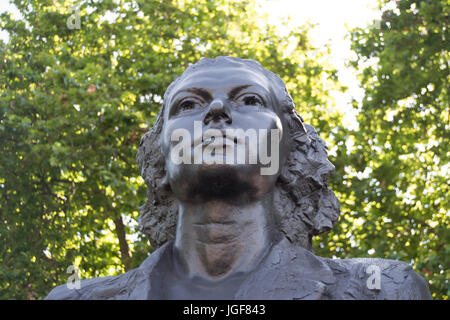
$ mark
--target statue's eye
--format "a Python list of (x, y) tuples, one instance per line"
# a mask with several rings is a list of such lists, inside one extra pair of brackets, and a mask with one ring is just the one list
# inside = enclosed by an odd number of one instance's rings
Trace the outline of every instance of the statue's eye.
[(252, 95), (246, 95), (242, 98), (241, 99), (244, 103), (245, 105), (258, 106), (258, 105), (262, 106), (263, 104), (262, 100), (256, 95), (250, 94)]
[(195, 108), (195, 107), (199, 106), (199, 102), (198, 102), (194, 100), (188, 99), (190, 100), (183, 100), (179, 105), (179, 110), (184, 111), (190, 110)]

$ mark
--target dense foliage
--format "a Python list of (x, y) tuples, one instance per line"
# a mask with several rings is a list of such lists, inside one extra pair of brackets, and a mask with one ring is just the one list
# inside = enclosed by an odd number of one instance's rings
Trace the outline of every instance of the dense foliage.
[(339, 192), (343, 210), (340, 222), (333, 231), (322, 239), (323, 253), (337, 251), (334, 255), (341, 257), (354, 257), (359, 256), (382, 257), (410, 262), (414, 269), (427, 279), (434, 298), (449, 299), (448, 281), (450, 276), (449, 187), (449, 93), (450, 83), (448, 50), (450, 46), (449, 21), (450, 6), (447, 0), (421, 1), (405, 0), (385, 9), (380, 22), (365, 29), (354, 30), (351, 35), (354, 50), (358, 56), (351, 64), (357, 68), (365, 95), (361, 105), (354, 104), (359, 112), (358, 121), (359, 129), (355, 131), (339, 129), (338, 135), (345, 134), (355, 147), (348, 151), (344, 145), (339, 149), (334, 163), (339, 169), (334, 182)]
[[(339, 88), (335, 71), (327, 63), (327, 49), (313, 48), (308, 39), (308, 26), (282, 36), (257, 13), (254, 1), (212, 0), (181, 1), (129, 0), (81, 1), (13, 0), (23, 17), (15, 20), (9, 13), (0, 14), (0, 28), (9, 32), (9, 43), (0, 43), (0, 299), (41, 299), (57, 284), (66, 283), (68, 266), (75, 265), (83, 278), (119, 274), (140, 264), (151, 250), (145, 237), (137, 232), (137, 209), (145, 200), (145, 188), (135, 161), (139, 138), (151, 127), (167, 85), (190, 64), (205, 56), (229, 55), (255, 59), (284, 79), (301, 115), (316, 128), (334, 151), (331, 160), (336, 165), (336, 176), (330, 181), (342, 204), (342, 218), (331, 233), (315, 238), (316, 253), (324, 256), (349, 257), (375, 256), (408, 261), (429, 281), (434, 297), (447, 298), (449, 254), (448, 209), (448, 95), (448, 8), (444, 1), (400, 1), (396, 9), (386, 11), (379, 29), (369, 28), (351, 33), (357, 58), (353, 64), (359, 71), (366, 96), (361, 105), (354, 104), (359, 111), (359, 131), (345, 128), (329, 92)], [(68, 28), (67, 22), (76, 12), (80, 17), (80, 28)]]

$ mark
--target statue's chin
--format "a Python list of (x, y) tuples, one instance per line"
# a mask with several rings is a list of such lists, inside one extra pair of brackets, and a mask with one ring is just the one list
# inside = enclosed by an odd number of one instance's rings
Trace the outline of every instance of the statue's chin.
[(172, 189), (180, 200), (192, 201), (226, 200), (247, 202), (262, 196), (273, 188), (275, 182), (273, 177), (265, 176), (261, 176), (260, 171), (260, 166), (256, 165), (234, 164), (200, 164), (198, 165), (183, 165), (177, 168), (176, 175), (171, 175), (170, 182)]

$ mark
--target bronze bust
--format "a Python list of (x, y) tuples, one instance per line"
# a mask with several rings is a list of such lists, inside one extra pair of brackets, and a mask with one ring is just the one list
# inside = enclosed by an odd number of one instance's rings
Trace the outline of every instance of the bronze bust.
[[(69, 290), (64, 284), (51, 291), (46, 299), (431, 299), (426, 282), (405, 263), (393, 260), (377, 259), (331, 259), (315, 256), (311, 250), (311, 237), (330, 230), (338, 220), (340, 207), (334, 193), (328, 188), (327, 177), (334, 172), (334, 166), (328, 161), (326, 145), (311, 125), (304, 124), (297, 112), (282, 80), (255, 61), (228, 57), (220, 57), (213, 59), (203, 59), (191, 66), (167, 88), (160, 113), (151, 131), (143, 136), (137, 156), (142, 175), (148, 187), (146, 204), (141, 207), (140, 226), (156, 250), (137, 268), (121, 275), (82, 280), (80, 289)], [(205, 151), (209, 147), (210, 155), (215, 161), (205, 161)], [(227, 152), (234, 147), (241, 148), (242, 154)], [(214, 130), (215, 134), (204, 136), (208, 130)], [(270, 152), (261, 152), (270, 144)], [(194, 136), (193, 142), (186, 137)]]

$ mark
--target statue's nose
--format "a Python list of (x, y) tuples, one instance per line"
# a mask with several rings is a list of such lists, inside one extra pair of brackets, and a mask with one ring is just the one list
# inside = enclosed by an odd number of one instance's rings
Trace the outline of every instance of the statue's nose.
[(204, 120), (204, 124), (207, 124), (211, 122), (216, 122), (225, 121), (225, 123), (230, 124), (232, 123), (230, 108), (227, 102), (222, 99), (214, 99), (210, 104), (208, 107), (208, 111), (204, 117), (203, 122)]

